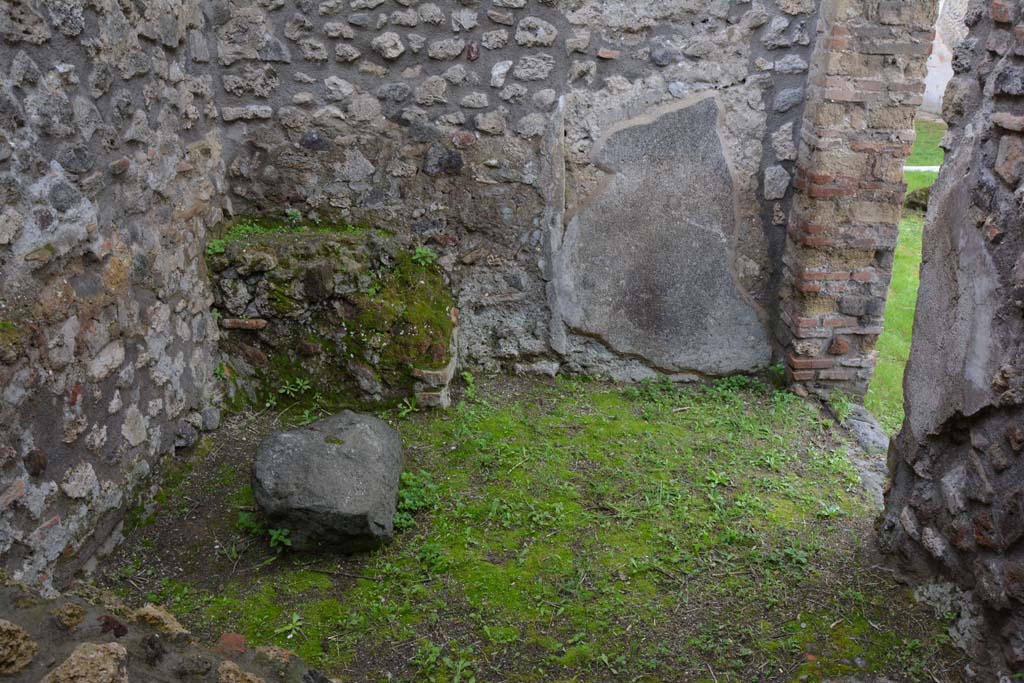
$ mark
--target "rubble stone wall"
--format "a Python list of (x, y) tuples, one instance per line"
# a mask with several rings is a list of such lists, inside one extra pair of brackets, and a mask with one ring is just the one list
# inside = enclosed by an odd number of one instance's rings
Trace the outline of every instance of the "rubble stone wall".
[(161, 459), (217, 424), (216, 329), (202, 253), (231, 215), (298, 210), (307, 218), (385, 227), (400, 246), (430, 245), (455, 293), (461, 315), (460, 358), (477, 368), (551, 374), (567, 370), (622, 377), (717, 375), (765, 367), (771, 360), (770, 326), (818, 4), (817, 0), (434, 0), (0, 0), (0, 564), (27, 583), (60, 586), (111, 535), (133, 497), (155, 483)]
[(892, 482), (880, 528), (883, 545), (905, 568), (927, 577), (941, 577), (967, 591), (977, 607), (972, 617), (984, 626), (973, 643), (976, 657), (990, 656), (993, 663), (1014, 674), (1024, 671), (1024, 496), (1022, 489), (1024, 438), (1024, 237), (1021, 205), (1024, 165), (1024, 3), (990, 0), (971, 3), (968, 13), (969, 36), (958, 46), (953, 63), (957, 75), (947, 91), (943, 114), (952, 127), (946, 143), (952, 148), (933, 191), (923, 238), (924, 254), (912, 349), (905, 376), (906, 422), (888, 452)]
[[(552, 374), (560, 369), (632, 378), (651, 376), (656, 369), (678, 375), (717, 375), (766, 367), (771, 362), (770, 317), (775, 305), (775, 275), (788, 209), (790, 183), (818, 4), (815, 0), (764, 2), (513, 0), (422, 2), (418, 0), (290, 0), (286, 2), (226, 3), (210, 17), (210, 59), (220, 73), (216, 90), (224, 133), (231, 208), (236, 212), (291, 208), (341, 221), (385, 226), (406, 242), (426, 242), (438, 251), (461, 306), (463, 361), (486, 369)], [(715, 113), (689, 125), (665, 113), (705, 94)], [(703, 159), (686, 157), (701, 142), (717, 160), (712, 174)], [(680, 201), (707, 194), (702, 182), (713, 183), (719, 199), (703, 205)], [(619, 162), (597, 157), (617, 145), (636, 154)], [(649, 163), (653, 144), (658, 146), (660, 167)]]
[(108, 539), (133, 497), (148, 485), (163, 456), (196, 440), (198, 430), (216, 426), (219, 416), (211, 404), (217, 333), (202, 256), (207, 228), (221, 220), (224, 184), (222, 136), (213, 121), (215, 78), (191, 57), (207, 23), (199, 0), (144, 3), (0, 0), (0, 563), (15, 579), (47, 589), (62, 584)]

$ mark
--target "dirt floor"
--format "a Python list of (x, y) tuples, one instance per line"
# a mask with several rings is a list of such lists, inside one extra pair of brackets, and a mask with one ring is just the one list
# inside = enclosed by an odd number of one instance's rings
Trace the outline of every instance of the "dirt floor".
[(946, 635), (950, 617), (918, 604), (877, 555), (872, 541), (874, 512), (847, 457), (849, 444), (819, 407), (778, 389), (742, 378), (682, 389), (663, 383), (624, 387), (581, 381), (474, 381), (456, 408), (446, 414), (414, 411), (410, 405), (381, 414), (401, 432), (407, 452), (396, 542), (376, 552), (353, 557), (304, 555), (287, 550), (287, 530), (266, 530), (254, 506), (248, 478), (259, 440), (294, 418), (269, 410), (236, 414), (174, 467), (153, 505), (130, 514), (124, 541), (97, 581), (132, 603), (163, 602), (193, 631), (211, 642), (224, 632), (242, 632), (253, 642), (283, 645), (341, 681), (679, 681), (734, 682), (875, 680), (959, 682), (964, 662)]

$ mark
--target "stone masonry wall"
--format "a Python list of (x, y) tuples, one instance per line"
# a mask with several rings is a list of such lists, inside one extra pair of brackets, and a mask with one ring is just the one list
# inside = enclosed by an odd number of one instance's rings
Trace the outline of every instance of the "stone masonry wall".
[(825, 393), (836, 387), (854, 395), (866, 392), (876, 359), (875, 344), (883, 329), (883, 316), (905, 187), (903, 183), (903, 164), (914, 140), (914, 117), (919, 106), (938, 3), (934, 0), (838, 0), (821, 20), (825, 38), (816, 50), (795, 181), (796, 195), (784, 254), (778, 335), (784, 346), (787, 374), (792, 383)]
[[(460, 302), (462, 360), (478, 368), (552, 374), (561, 370), (634, 378), (653, 376), (655, 369), (682, 376), (717, 375), (766, 367), (772, 358), (769, 329), (802, 105), (817, 10), (817, 1), (740, 2), (551, 0), (287, 0), (271, 2), (228, 2), (210, 6), (211, 61), (221, 73), (215, 83), (222, 121), (233, 212), (292, 209), (343, 221), (381, 225), (406, 244), (425, 243), (438, 251)], [(658, 142), (659, 167), (627, 152), (651, 152), (644, 144)], [(711, 202), (700, 182), (712, 183), (717, 199)], [(595, 156), (622, 147), (614, 160)], [(703, 143), (704, 156), (686, 155)]]
[(216, 337), (202, 257), (207, 227), (219, 221), (223, 180), (221, 138), (211, 119), (214, 80), (197, 66), (191, 50), (206, 22), (197, 0), (132, 4), (101, 0), (89, 3), (0, 0), (0, 507), (0, 566), (16, 579), (48, 589), (61, 584), (104, 543), (164, 455), (195, 440), (198, 429), (215, 427), (219, 415), (208, 407)]
[(431, 246), (458, 300), (461, 361), (474, 368), (532, 373), (581, 372), (618, 378), (717, 376), (766, 368), (784, 346), (792, 379), (814, 388), (865, 388), (880, 324), (901, 197), (900, 165), (909, 148), (934, 10), (932, 1), (828, 0), (821, 22), (815, 0), (138, 0), (0, 0), (0, 384), (0, 562), (26, 582), (59, 583), (93, 554), (160, 460), (218, 421), (211, 405), (217, 339), (202, 256), (206, 242), (231, 216), (298, 209), (306, 218), (375, 225), (388, 230), (399, 249)]
[(880, 527), (882, 544), (907, 570), (952, 581), (971, 596), (984, 626), (973, 644), (975, 657), (986, 655), (1005, 673), (1024, 672), (1024, 459), (1024, 214), (1021, 203), (1024, 187), (1024, 3), (1005, 0), (972, 1), (968, 14), (969, 36), (958, 46), (953, 63), (957, 76), (945, 94), (944, 115), (951, 127), (946, 143), (952, 147), (932, 195), (924, 236), (924, 254), (912, 349), (905, 379), (906, 421), (891, 447), (888, 459), (892, 481)]

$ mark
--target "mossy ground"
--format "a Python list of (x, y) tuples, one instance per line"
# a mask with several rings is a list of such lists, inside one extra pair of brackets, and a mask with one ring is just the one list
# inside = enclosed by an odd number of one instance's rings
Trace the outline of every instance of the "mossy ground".
[[(891, 434), (899, 430), (904, 418), (902, 381), (911, 346), (913, 322), (920, 279), (924, 214), (914, 211), (906, 211), (900, 224), (898, 243), (895, 251), (892, 278), (886, 308), (884, 329), (877, 346), (879, 357), (865, 404)], [(944, 152), (939, 145), (947, 129), (943, 122), (920, 120), (916, 123), (917, 137), (908, 165), (940, 165), (944, 159)], [(907, 171), (904, 178), (909, 192), (925, 187), (931, 187), (937, 179), (939, 173), (923, 171)]]
[(947, 131), (947, 126), (943, 121), (920, 118), (915, 123), (916, 134), (915, 143), (911, 153), (906, 162), (907, 166), (940, 166), (944, 160), (944, 150), (939, 146)]
[(923, 214), (908, 211), (901, 222), (898, 241), (894, 259), (891, 285), (886, 306), (884, 330), (877, 344), (879, 356), (870, 388), (865, 398), (865, 404), (890, 434), (900, 430), (904, 417), (902, 384), (905, 367), (909, 356), (920, 276), (919, 272), (922, 256)]
[(166, 494), (151, 524), (131, 530), (104, 582), (133, 601), (165, 601), (193, 630), (210, 639), (225, 631), (240, 631), (257, 643), (282, 644), (343, 681), (700, 681), (704, 682), (819, 681), (844, 673), (886, 672), (896, 681), (957, 681), (943, 626), (879, 565), (871, 544), (873, 513), (846, 456), (847, 444), (814, 404), (741, 377), (706, 387), (678, 388), (666, 383), (619, 387), (581, 381), (527, 382), (496, 380), (470, 387), (457, 408), (448, 413), (390, 414), (407, 449), (396, 542), (371, 554), (353, 557), (275, 554), (252, 512), (248, 475), (255, 443), (277, 425), (263, 417), (236, 415)]

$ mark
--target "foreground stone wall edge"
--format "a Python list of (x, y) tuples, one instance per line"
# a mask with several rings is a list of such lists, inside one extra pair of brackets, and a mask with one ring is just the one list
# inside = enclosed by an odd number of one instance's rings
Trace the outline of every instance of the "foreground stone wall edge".
[(109, 594), (64, 595), (54, 599), (43, 599), (19, 585), (7, 585), (0, 574), (0, 676), (11, 683), (126, 683), (130, 681), (173, 681), (190, 680), (205, 683), (329, 683), (330, 679), (318, 671), (310, 668), (292, 652), (273, 646), (251, 647), (242, 634), (223, 634), (216, 643), (201, 643), (163, 608), (148, 604), (133, 611)]
[(221, 132), (209, 123), (213, 80), (190, 55), (190, 36), (205, 23), (198, 1), (136, 6), (113, 2), (32, 3), (0, 1), (0, 305), (0, 558), (14, 578), (51, 592), (84, 564), (113, 533), (131, 502), (156, 480), (151, 475), (175, 448), (193, 444), (200, 430), (215, 427), (219, 418), (213, 403), (217, 330), (209, 309), (211, 299), (202, 257), (208, 228), (222, 219), (220, 198), (225, 189)]
[(905, 424), (889, 450), (891, 485), (879, 530), (882, 544), (901, 567), (918, 576), (952, 582), (966, 593), (976, 627), (967, 645), (975, 657), (989, 661), (1005, 674), (1024, 671), (1024, 424), (1024, 236), (1021, 205), (1024, 168), (1024, 3), (995, 0), (971, 3), (968, 15), (969, 35), (957, 49), (954, 60), (956, 75), (945, 96), (944, 115), (951, 127), (946, 143), (952, 148), (933, 191), (924, 234), (924, 253), (912, 348), (905, 378)]

